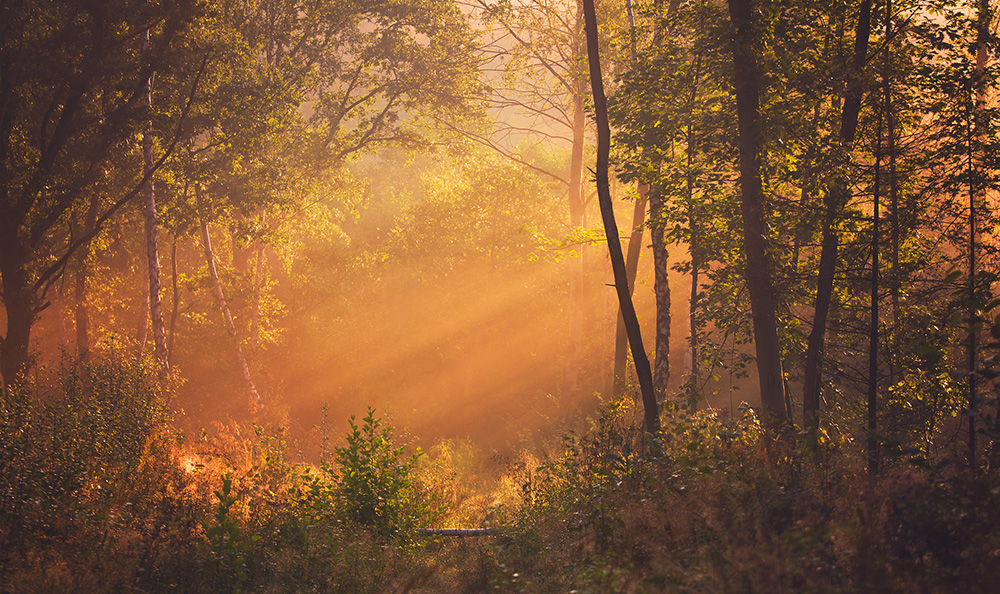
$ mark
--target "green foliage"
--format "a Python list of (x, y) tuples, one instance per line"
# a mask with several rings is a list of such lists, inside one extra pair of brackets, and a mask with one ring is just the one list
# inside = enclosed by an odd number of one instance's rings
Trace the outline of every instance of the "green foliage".
[(933, 470), (892, 471), (879, 485), (867, 482), (862, 459), (828, 438), (818, 452), (806, 453), (790, 440), (778, 441), (762, 432), (759, 422), (747, 406), (739, 420), (728, 420), (714, 414), (677, 412), (664, 421), (665, 438), (658, 451), (643, 455), (640, 447), (625, 448), (642, 437), (629, 428), (627, 406), (622, 403), (606, 407), (600, 420), (584, 435), (567, 440), (563, 453), (541, 466), (506, 539), (495, 548), (490, 585), (505, 591), (670, 592), (739, 592), (762, 591), (878, 592), (952, 591), (957, 583), (970, 592), (988, 592), (997, 566), (997, 540), (990, 527), (1000, 509), (995, 477), (972, 477), (948, 462)]
[(6, 391), (0, 401), (0, 522), (10, 528), (3, 536), (14, 541), (48, 525), (55, 515), (84, 503), (105, 505), (116, 498), (142, 462), (164, 421), (164, 411), (152, 369), (140, 362), (126, 363), (115, 355), (81, 362), (67, 357), (63, 359), (56, 386), (25, 385)]
[(217, 567), (218, 577), (235, 592), (240, 591), (247, 579), (246, 566), (246, 542), (242, 540), (240, 526), (231, 513), (231, 509), (238, 500), (232, 493), (233, 479), (232, 474), (226, 474), (221, 477), (222, 483), (221, 488), (212, 492), (216, 500), (211, 520), (203, 521), (203, 527), (211, 552), (212, 560)]
[(418, 451), (407, 457), (405, 446), (397, 446), (394, 442), (393, 427), (375, 416), (375, 410), (370, 407), (359, 428), (353, 415), (349, 421), (350, 429), (344, 446), (335, 448), (334, 459), (337, 465), (336, 475), (336, 495), (341, 499), (348, 518), (375, 531), (382, 536), (404, 536), (416, 526), (423, 510), (416, 482), (411, 475), (422, 453)]
[(164, 410), (152, 363), (127, 359), (122, 353), (113, 351), (82, 362), (66, 357), (50, 377), (7, 390), (0, 399), (0, 583), (14, 591), (104, 591), (116, 582), (145, 587), (193, 560), (201, 505), (189, 492), (190, 482), (173, 459), (173, 436), (166, 430)]

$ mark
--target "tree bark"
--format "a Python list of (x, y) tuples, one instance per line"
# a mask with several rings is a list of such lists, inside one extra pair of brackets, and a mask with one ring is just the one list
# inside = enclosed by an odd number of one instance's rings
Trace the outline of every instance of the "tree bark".
[(651, 370), (643, 347), (640, 329), (628, 288), (627, 274), (610, 195), (609, 174), (610, 131), (600, 63), (597, 24), (593, 0), (583, 0), (588, 61), (598, 134), (596, 173), (598, 195), (615, 281), (615, 286), (640, 384), (643, 400), (645, 431), (656, 436), (660, 430), (658, 404), (654, 395)]
[(17, 238), (17, 227), (6, 226), (0, 232), (0, 275), (2, 279), (4, 303), (7, 323), (7, 331), (0, 345), (0, 372), (5, 386), (9, 388), (19, 383), (29, 366), (30, 360), (30, 330), (39, 310), (36, 304), (36, 296), (30, 282), (27, 270), (28, 255), (23, 245)]
[[(143, 150), (143, 171), (146, 181), (143, 190), (144, 202), (143, 206), (145, 229), (146, 254), (149, 296), (149, 310), (153, 333), (154, 347), (154, 355), (162, 377), (169, 372), (169, 365), (166, 344), (166, 337), (162, 314), (160, 276), (157, 237), (157, 220), (154, 187), (152, 175), (154, 169), (152, 127), (151, 118), (143, 134), (142, 142)], [(152, 88), (154, 76), (152, 72), (146, 82), (146, 104), (152, 116)], [(142, 46), (143, 55), (149, 53), (149, 28), (143, 31)]]
[(867, 411), (868, 430), (867, 451), (869, 476), (873, 478), (877, 476), (879, 463), (879, 445), (877, 436), (878, 372), (879, 305), (880, 265), (879, 261), (880, 223), (880, 185), (882, 150), (882, 133), (883, 117), (888, 105), (888, 98), (886, 95), (882, 111), (879, 115), (877, 124), (874, 159), (872, 233), (871, 247), (872, 257), (870, 300), (869, 349), (869, 365)]
[(172, 301), (169, 330), (167, 349), (168, 357), (171, 357), (174, 352), (175, 339), (176, 335), (176, 325), (179, 313), (180, 296), (178, 283), (177, 258), (177, 238), (174, 236), (171, 246), (171, 277), (172, 289), (171, 293)]
[(669, 280), (669, 257), (664, 229), (665, 224), (664, 219), (665, 202), (660, 187), (652, 187), (650, 195), (650, 230), (654, 269), (654, 293), (656, 305), (655, 328), (655, 353), (653, 363), (653, 380), (654, 392), (659, 400), (665, 398), (670, 378), (670, 368), (669, 361), (671, 330), (671, 296)]
[(251, 414), (255, 414), (261, 405), (261, 399), (253, 381), (246, 359), (243, 353), (241, 345), (230, 310), (227, 303), (218, 274), (207, 225), (204, 220), (200, 220), (202, 242), (215, 297), (218, 305), (223, 314), (226, 329), (232, 342), (237, 360), (249, 397), (249, 406)]
[[(837, 254), (839, 247), (839, 235), (835, 225), (851, 194), (846, 164), (833, 181), (824, 198), (823, 235), (817, 282), (817, 294), (812, 328), (808, 338), (804, 376), (803, 411), (803, 423), (806, 430), (813, 433), (818, 429), (823, 350), (828, 317), (833, 293), (833, 282), (837, 265)], [(865, 64), (870, 33), (871, 0), (862, 0), (856, 30), (854, 59), (852, 67), (853, 75), (847, 89), (841, 116), (840, 142), (843, 149), (848, 153), (854, 142), (863, 94), (860, 78)]]
[(777, 318), (770, 256), (767, 250), (767, 228), (765, 220), (765, 199), (762, 180), (761, 165), (763, 146), (760, 111), (761, 75), (755, 48), (760, 42), (754, 10), (754, 0), (729, 0), (730, 17), (736, 31), (732, 43), (734, 62), (734, 87), (737, 103), (740, 157), (740, 183), (744, 232), (744, 254), (746, 261), (746, 279), (752, 314), (756, 356), (764, 421), (767, 425), (775, 426), (787, 422), (785, 387), (780, 348), (777, 333)]
[[(90, 348), (89, 331), (89, 314), (87, 304), (87, 282), (91, 260), (92, 250), (90, 242), (80, 248), (76, 254), (76, 271), (74, 293), (74, 318), (76, 334), (77, 355), (78, 359), (83, 360), (88, 356)], [(96, 192), (91, 197), (85, 218), (83, 233), (89, 233), (95, 227), (100, 197)]]
[(685, 143), (686, 161), (686, 198), (689, 232), (689, 241), (691, 289), (689, 303), (689, 344), (691, 360), (691, 370), (688, 381), (688, 400), (689, 410), (693, 412), (697, 409), (697, 388), (699, 372), (698, 355), (697, 306), (698, 306), (700, 261), (698, 220), (694, 203), (694, 185), (695, 181), (694, 166), (695, 149), (694, 144), (694, 109), (698, 94), (702, 55), (697, 53), (687, 113), (688, 118)]
[(977, 213), (980, 191), (977, 186), (978, 176), (976, 172), (975, 144), (983, 134), (979, 115), (986, 103), (984, 74), (988, 53), (989, 28), (992, 16), (988, 0), (978, 0), (977, 5), (977, 42), (974, 86), (976, 93), (971, 118), (968, 159), (969, 178), (968, 295), (968, 312), (969, 322), (968, 345), (968, 462), (970, 469), (977, 470), (976, 422), (978, 413), (978, 326), (981, 322), (979, 314), (979, 295), (977, 289), (977, 262), (978, 240)]
[[(641, 253), (643, 232), (645, 225), (645, 213), (648, 200), (649, 184), (640, 183), (638, 187), (638, 195), (633, 209), (632, 230), (628, 241), (626, 253), (626, 273), (630, 296), (634, 295), (635, 284), (639, 258)], [(616, 326), (614, 367), (613, 374), (613, 386), (612, 395), (617, 396), (625, 391), (628, 341), (623, 318), (619, 309)]]
[[(701, 264), (698, 221), (691, 205), (689, 209), (688, 217), (690, 234), (690, 260), (691, 270), (690, 274), (691, 286), (689, 301), (689, 342), (691, 361), (691, 368), (688, 381), (691, 391), (689, 403), (690, 410), (694, 411), (697, 407), (697, 391), (700, 373), (699, 362), (699, 351), (697, 317), (700, 283), (699, 279)], [(689, 173), (688, 182), (689, 201), (693, 203), (693, 175)]]
[[(583, 347), (584, 305), (584, 267), (581, 247), (580, 257), (570, 259), (569, 286), (569, 331), (570, 353), (567, 371), (567, 382), (571, 392), (576, 392), (579, 387), (579, 378)], [(574, 112), (569, 197), (570, 224), (574, 230), (584, 225), (583, 157), (585, 136), (584, 85), (582, 81), (577, 93), (573, 98), (573, 106)]]

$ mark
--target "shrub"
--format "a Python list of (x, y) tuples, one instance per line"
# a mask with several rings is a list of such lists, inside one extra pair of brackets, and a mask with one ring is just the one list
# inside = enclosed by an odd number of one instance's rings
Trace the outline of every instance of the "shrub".
[(336, 490), (350, 519), (364, 526), (370, 527), (382, 536), (396, 536), (411, 530), (422, 517), (424, 508), (412, 473), (421, 454), (419, 450), (408, 457), (405, 453), (406, 447), (394, 444), (393, 427), (375, 416), (374, 409), (370, 408), (360, 427), (352, 415), (346, 445), (335, 448), (334, 459), (338, 467)]

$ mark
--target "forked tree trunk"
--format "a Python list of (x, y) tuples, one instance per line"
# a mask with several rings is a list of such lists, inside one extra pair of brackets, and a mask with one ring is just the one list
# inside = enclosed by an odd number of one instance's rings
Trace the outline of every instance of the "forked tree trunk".
[(643, 400), (645, 431), (656, 436), (660, 430), (658, 406), (653, 390), (652, 375), (642, 343), (640, 329), (628, 288), (627, 275), (610, 194), (608, 169), (610, 146), (610, 131), (600, 63), (597, 24), (593, 0), (583, 0), (588, 61), (598, 134), (596, 173), (598, 195), (620, 308), (625, 323), (641, 389)]
[(736, 30), (732, 43), (734, 62), (734, 87), (737, 103), (739, 142), (740, 183), (744, 232), (743, 246), (746, 269), (745, 275), (750, 300), (760, 391), (765, 424), (773, 426), (783, 424), (788, 420), (785, 399), (785, 387), (780, 349), (777, 332), (777, 319), (771, 261), (767, 249), (767, 226), (765, 220), (765, 199), (762, 181), (761, 162), (763, 147), (760, 111), (760, 98), (762, 78), (756, 53), (760, 41), (753, 0), (728, 0), (731, 20)]
[(249, 396), (249, 407), (252, 414), (256, 413), (261, 404), (261, 399), (253, 381), (246, 359), (244, 355), (231, 313), (226, 300), (218, 274), (210, 236), (207, 225), (204, 220), (200, 220), (202, 242), (215, 297), (224, 318), (226, 330), (230, 337), (241, 373)]

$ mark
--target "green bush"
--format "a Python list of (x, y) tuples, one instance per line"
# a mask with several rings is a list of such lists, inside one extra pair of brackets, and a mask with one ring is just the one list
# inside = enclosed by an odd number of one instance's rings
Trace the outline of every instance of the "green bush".
[(414, 528), (423, 515), (424, 507), (412, 473), (421, 454), (419, 450), (408, 457), (405, 453), (405, 447), (394, 444), (393, 427), (376, 417), (373, 408), (369, 409), (359, 428), (352, 415), (346, 445), (335, 448), (334, 459), (338, 467), (336, 491), (350, 520), (373, 529), (382, 536), (394, 536), (403, 534)]
[(27, 382), (0, 394), (0, 583), (9, 591), (105, 591), (122, 584), (150, 591), (178, 586), (174, 567), (189, 566), (202, 509), (200, 498), (190, 488), (190, 477), (176, 464), (174, 435), (169, 431), (154, 366), (110, 351), (83, 362), (66, 357), (59, 368), (36, 383)]
[(7, 390), (0, 400), (0, 522), (6, 528), (1, 533), (7, 538), (20, 538), (35, 530), (51, 531), (54, 514), (113, 497), (139, 465), (156, 428), (163, 425), (164, 411), (151, 370), (145, 365), (108, 356), (83, 363), (68, 358), (64, 360), (54, 385), (24, 385)]

